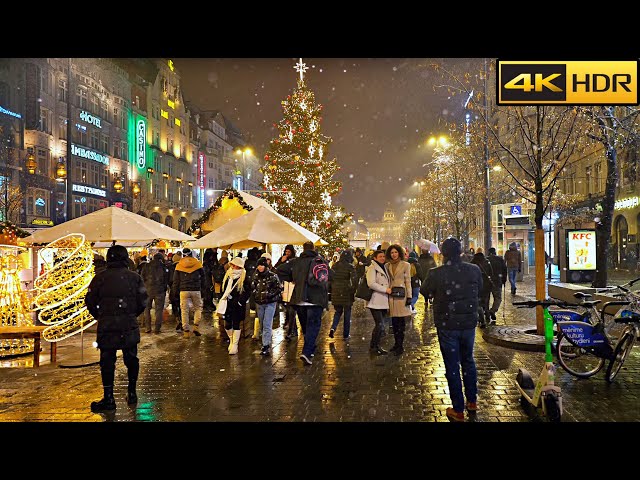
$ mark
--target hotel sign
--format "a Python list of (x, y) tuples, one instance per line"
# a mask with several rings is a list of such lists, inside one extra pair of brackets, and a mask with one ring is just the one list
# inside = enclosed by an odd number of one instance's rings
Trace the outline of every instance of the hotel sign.
[(89, 113), (85, 111), (81, 111), (79, 115), (80, 119), (99, 128), (103, 128), (101, 126), (101, 120), (99, 117), (92, 115)]
[(618, 210), (632, 208), (638, 206), (640, 203), (640, 198), (636, 196), (635, 197), (631, 197), (616, 201), (614, 207), (615, 210)]
[(104, 197), (106, 197), (106, 191), (101, 189), (83, 185), (73, 184), (71, 189), (75, 192), (94, 195)]
[(1, 106), (0, 107), (0, 113), (6, 114), (7, 115), (12, 116), (19, 119), (23, 117), (20, 114), (6, 109)]
[(71, 154), (77, 156), (102, 163), (108, 166), (109, 164), (109, 157), (106, 156), (92, 150), (72, 144), (71, 147)]
[(136, 154), (138, 168), (144, 169), (146, 164), (146, 125), (144, 119), (139, 119), (137, 123), (136, 129), (137, 135), (136, 141), (137, 149), (137, 156)]

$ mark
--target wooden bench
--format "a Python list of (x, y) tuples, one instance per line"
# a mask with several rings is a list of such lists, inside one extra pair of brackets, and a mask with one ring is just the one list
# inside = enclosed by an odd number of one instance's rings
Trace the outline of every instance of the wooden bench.
[[(39, 367), (40, 348), (42, 332), (47, 327), (43, 326), (21, 326), (17, 327), (0, 327), (0, 339), (34, 339), (34, 367)], [(50, 359), (51, 363), (56, 363), (57, 347), (57, 342), (51, 342)]]

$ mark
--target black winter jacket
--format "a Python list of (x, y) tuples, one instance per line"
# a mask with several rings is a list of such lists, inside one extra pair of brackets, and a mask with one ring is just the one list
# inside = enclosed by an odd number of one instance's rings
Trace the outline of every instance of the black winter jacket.
[(179, 298), (179, 293), (183, 291), (201, 291), (204, 287), (204, 271), (199, 261), (192, 257), (183, 257), (178, 263), (173, 274), (173, 279), (171, 295), (174, 298)]
[(470, 263), (476, 264), (480, 268), (482, 276), (483, 285), (480, 291), (480, 295), (483, 296), (489, 295), (494, 286), (491, 278), (493, 275), (491, 264), (488, 262), (483, 253), (476, 253)]
[(316, 287), (312, 287), (307, 284), (307, 277), (309, 272), (311, 261), (319, 255), (313, 250), (302, 251), (300, 256), (283, 263), (278, 267), (277, 272), (281, 280), (293, 282), (294, 286), (290, 304), (295, 305), (305, 302), (326, 308), (328, 304), (328, 289), (322, 286)]
[(146, 308), (148, 296), (142, 278), (136, 273), (128, 269), (128, 262), (108, 262), (105, 270), (94, 277), (89, 286), (85, 299), (86, 306), (91, 314), (97, 321), (97, 341), (99, 349), (120, 349), (134, 346), (141, 341), (137, 318)]
[(252, 279), (251, 288), (256, 304), (265, 304), (277, 302), (281, 300), (282, 292), (283, 288), (277, 275), (273, 272), (267, 269), (261, 273), (256, 268)]
[(432, 268), (436, 268), (437, 266), (434, 258), (429, 254), (421, 254), (418, 261), (421, 267), (421, 271), (422, 275), (421, 278), (422, 284), (428, 276)]
[(355, 291), (357, 287), (356, 274), (356, 270), (353, 265), (345, 261), (341, 260), (336, 263), (332, 269), (331, 284), (331, 301), (333, 305), (342, 306), (350, 306), (353, 304)]
[(478, 320), (478, 293), (482, 288), (482, 276), (478, 266), (470, 263), (463, 262), (459, 259), (450, 259), (443, 265), (431, 270), (420, 290), (426, 298), (433, 297), (435, 326), (444, 330), (461, 330), (475, 328)]
[(490, 264), (492, 268), (492, 274), (491, 278), (494, 284), (494, 287), (501, 287), (506, 283), (507, 279), (507, 270), (506, 263), (503, 258), (494, 254), (489, 254), (486, 258)]
[(365, 275), (366, 271), (366, 268), (371, 264), (371, 260), (366, 257), (363, 255), (359, 256), (361, 257), (354, 257), (357, 263), (355, 267), (356, 274), (356, 278), (358, 279)]
[[(245, 277), (245, 280), (243, 284), (243, 291), (240, 293), (237, 285), (233, 288), (227, 300), (228, 302), (226, 311), (224, 315), (225, 321), (234, 321), (232, 320), (242, 321), (246, 315), (246, 304), (251, 293), (251, 280)], [(226, 276), (222, 284), (222, 292), (225, 292), (229, 281), (236, 281), (229, 276)]]
[(152, 261), (145, 265), (141, 273), (147, 292), (150, 297), (153, 297), (165, 294), (169, 285), (169, 270), (162, 257), (162, 253), (157, 253), (154, 257)]

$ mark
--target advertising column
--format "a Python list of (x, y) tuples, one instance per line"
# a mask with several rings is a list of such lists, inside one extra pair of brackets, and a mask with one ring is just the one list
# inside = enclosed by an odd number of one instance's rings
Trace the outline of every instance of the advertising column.
[(568, 281), (578, 283), (592, 282), (594, 278), (594, 273), (597, 267), (596, 260), (596, 230), (588, 229), (581, 230), (567, 230), (566, 235)]

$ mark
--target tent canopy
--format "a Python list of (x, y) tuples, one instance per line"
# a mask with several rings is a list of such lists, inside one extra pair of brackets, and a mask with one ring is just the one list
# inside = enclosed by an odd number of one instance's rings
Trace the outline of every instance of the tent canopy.
[(302, 244), (308, 241), (312, 242), (317, 246), (328, 244), (315, 234), (276, 212), (271, 208), (257, 207), (244, 215), (232, 220), (189, 245), (190, 248), (210, 248), (243, 249), (266, 244)]
[(184, 233), (150, 219), (114, 206), (104, 208), (83, 216), (52, 227), (40, 230), (21, 240), (29, 244), (40, 243), (48, 243), (69, 234), (80, 233), (84, 235), (87, 241), (92, 242), (105, 241), (109, 242), (116, 241), (151, 241), (155, 239), (179, 241), (188, 241), (196, 239)]
[(241, 205), (240, 200), (254, 209), (260, 207), (273, 211), (275, 210), (264, 200), (243, 191), (234, 191), (239, 197), (229, 198), (229, 192), (224, 192), (214, 203), (222, 202), (220, 206), (215, 212), (212, 212), (208, 220), (202, 224), (201, 228), (205, 232), (209, 232), (214, 231), (231, 221), (241, 216), (245, 215), (249, 212)]

